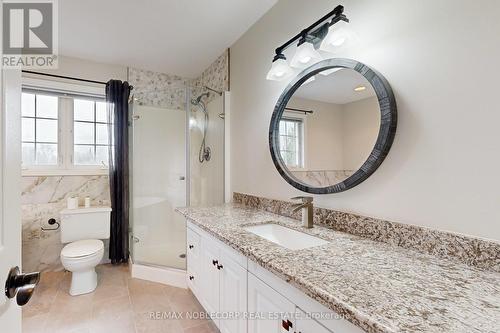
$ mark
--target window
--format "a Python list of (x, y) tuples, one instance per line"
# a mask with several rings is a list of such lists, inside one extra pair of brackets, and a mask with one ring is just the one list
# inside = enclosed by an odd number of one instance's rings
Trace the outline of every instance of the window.
[(106, 107), (106, 103), (92, 100), (78, 99), (73, 99), (74, 119), (74, 165), (108, 165), (108, 150), (109, 146), (108, 131), (108, 119)]
[(79, 174), (92, 173), (97, 170), (103, 174), (107, 168), (109, 147), (108, 137), (108, 123), (107, 108), (104, 99), (95, 97), (76, 97), (31, 90), (23, 90), (22, 97), (22, 158), (23, 172), (28, 173), (33, 172), (43, 174)]
[(58, 138), (59, 134), (58, 123), (58, 98), (54, 96), (36, 94), (22, 93), (22, 159), (24, 165), (58, 165)]
[(303, 119), (293, 118), (282, 118), (280, 122), (279, 136), (280, 140), (280, 154), (286, 165), (293, 168), (303, 168), (303, 153), (304, 149), (303, 138)]

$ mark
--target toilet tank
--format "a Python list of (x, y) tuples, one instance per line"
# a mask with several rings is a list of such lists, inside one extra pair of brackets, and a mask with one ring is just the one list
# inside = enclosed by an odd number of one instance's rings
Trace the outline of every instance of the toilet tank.
[(61, 220), (60, 227), (61, 243), (67, 243), (87, 239), (108, 239), (110, 236), (110, 218), (111, 208), (107, 207), (92, 207), (90, 208), (64, 209), (60, 213)]

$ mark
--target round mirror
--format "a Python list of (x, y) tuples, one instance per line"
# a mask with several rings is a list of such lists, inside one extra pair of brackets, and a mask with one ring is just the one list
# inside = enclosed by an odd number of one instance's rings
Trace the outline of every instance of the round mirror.
[(316, 64), (303, 71), (285, 90), (279, 99), (272, 116), (269, 139), (272, 158), (278, 170), (288, 183), (305, 192), (320, 194), (340, 192), (356, 186), (370, 176), (379, 166), (387, 154), (393, 141), (396, 129), (397, 117), (396, 103), (389, 84), (381, 75), (363, 64), (349, 59), (327, 59)]

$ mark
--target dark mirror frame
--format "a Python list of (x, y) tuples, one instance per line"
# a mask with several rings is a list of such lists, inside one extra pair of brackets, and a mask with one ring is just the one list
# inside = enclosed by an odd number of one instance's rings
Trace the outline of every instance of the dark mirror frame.
[[(279, 98), (275, 107), (271, 120), (269, 132), (269, 143), (272, 159), (275, 166), (282, 177), (291, 185), (304, 192), (315, 194), (326, 194), (342, 192), (352, 188), (356, 186), (368, 178), (381, 164), (387, 155), (392, 145), (395, 136), (397, 125), (397, 108), (395, 98), (391, 87), (386, 79), (380, 74), (362, 63), (351, 59), (339, 58), (334, 58), (321, 61), (309, 67), (301, 72), (297, 76), (286, 88)], [(291, 98), (295, 92), (306, 80), (322, 71), (333, 68), (348, 68), (356, 71), (365, 77), (365, 78), (372, 86), (375, 92), (379, 103), (381, 115), (381, 120), (379, 133), (374, 147), (367, 159), (359, 169), (352, 175), (340, 183), (325, 187), (312, 187), (303, 183), (294, 177), (289, 171), (281, 157), (279, 151), (279, 123), (285, 108)]]

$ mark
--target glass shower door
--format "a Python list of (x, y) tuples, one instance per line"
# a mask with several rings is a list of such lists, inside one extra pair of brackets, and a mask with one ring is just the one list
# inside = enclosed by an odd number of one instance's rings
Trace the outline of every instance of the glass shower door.
[(186, 206), (186, 111), (138, 105), (133, 105), (133, 111), (132, 184), (132, 249), (134, 263), (141, 264), (164, 266), (180, 269), (185, 269), (185, 252), (186, 232), (185, 219), (179, 214), (174, 212), (175, 207)]

